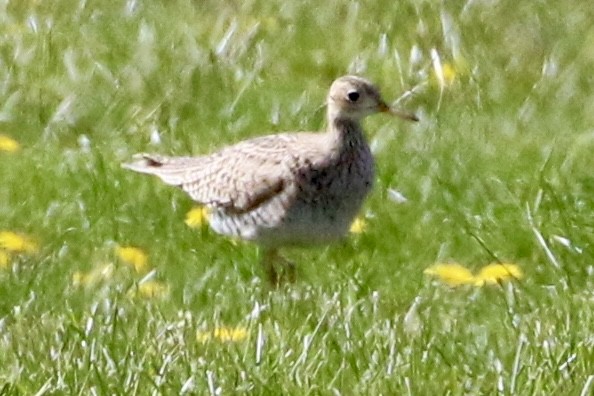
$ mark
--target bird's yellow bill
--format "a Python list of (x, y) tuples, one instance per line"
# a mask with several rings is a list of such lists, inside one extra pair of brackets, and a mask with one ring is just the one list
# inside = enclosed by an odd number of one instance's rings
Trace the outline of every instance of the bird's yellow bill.
[(380, 102), (379, 107), (379, 111), (392, 114), (406, 120), (413, 121), (419, 121), (418, 117), (413, 113), (411, 113), (392, 108), (384, 102)]

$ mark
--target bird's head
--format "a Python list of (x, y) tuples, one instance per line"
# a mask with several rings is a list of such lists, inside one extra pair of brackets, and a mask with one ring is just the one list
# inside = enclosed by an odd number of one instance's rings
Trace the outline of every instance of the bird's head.
[(391, 108), (382, 98), (378, 88), (369, 81), (361, 77), (349, 75), (341, 77), (335, 80), (331, 86), (327, 99), (328, 110), (330, 117), (335, 118), (349, 119), (356, 121), (374, 113), (383, 112), (392, 114), (404, 119), (415, 121), (419, 120), (414, 114), (405, 112)]

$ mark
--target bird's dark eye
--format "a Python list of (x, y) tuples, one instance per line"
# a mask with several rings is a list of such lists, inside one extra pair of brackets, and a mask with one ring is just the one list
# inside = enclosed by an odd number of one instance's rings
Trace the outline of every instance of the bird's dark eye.
[(357, 91), (352, 91), (348, 93), (347, 96), (350, 102), (355, 102), (359, 99), (360, 95)]

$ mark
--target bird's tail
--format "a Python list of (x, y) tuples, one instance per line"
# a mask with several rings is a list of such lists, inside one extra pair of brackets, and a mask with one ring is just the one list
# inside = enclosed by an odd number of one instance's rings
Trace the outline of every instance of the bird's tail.
[(191, 182), (195, 178), (197, 173), (203, 166), (201, 157), (170, 157), (143, 153), (134, 156), (133, 162), (122, 164), (122, 167), (136, 172), (158, 176), (164, 182), (170, 185), (180, 186), (185, 183)]

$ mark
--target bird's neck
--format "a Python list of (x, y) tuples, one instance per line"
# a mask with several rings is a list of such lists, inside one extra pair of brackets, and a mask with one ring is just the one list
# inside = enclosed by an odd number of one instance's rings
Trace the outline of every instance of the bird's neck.
[(356, 149), (366, 144), (365, 137), (361, 125), (359, 121), (344, 117), (329, 117), (328, 122), (328, 132), (327, 134), (329, 142), (333, 149), (341, 152), (348, 151), (354, 148)]

